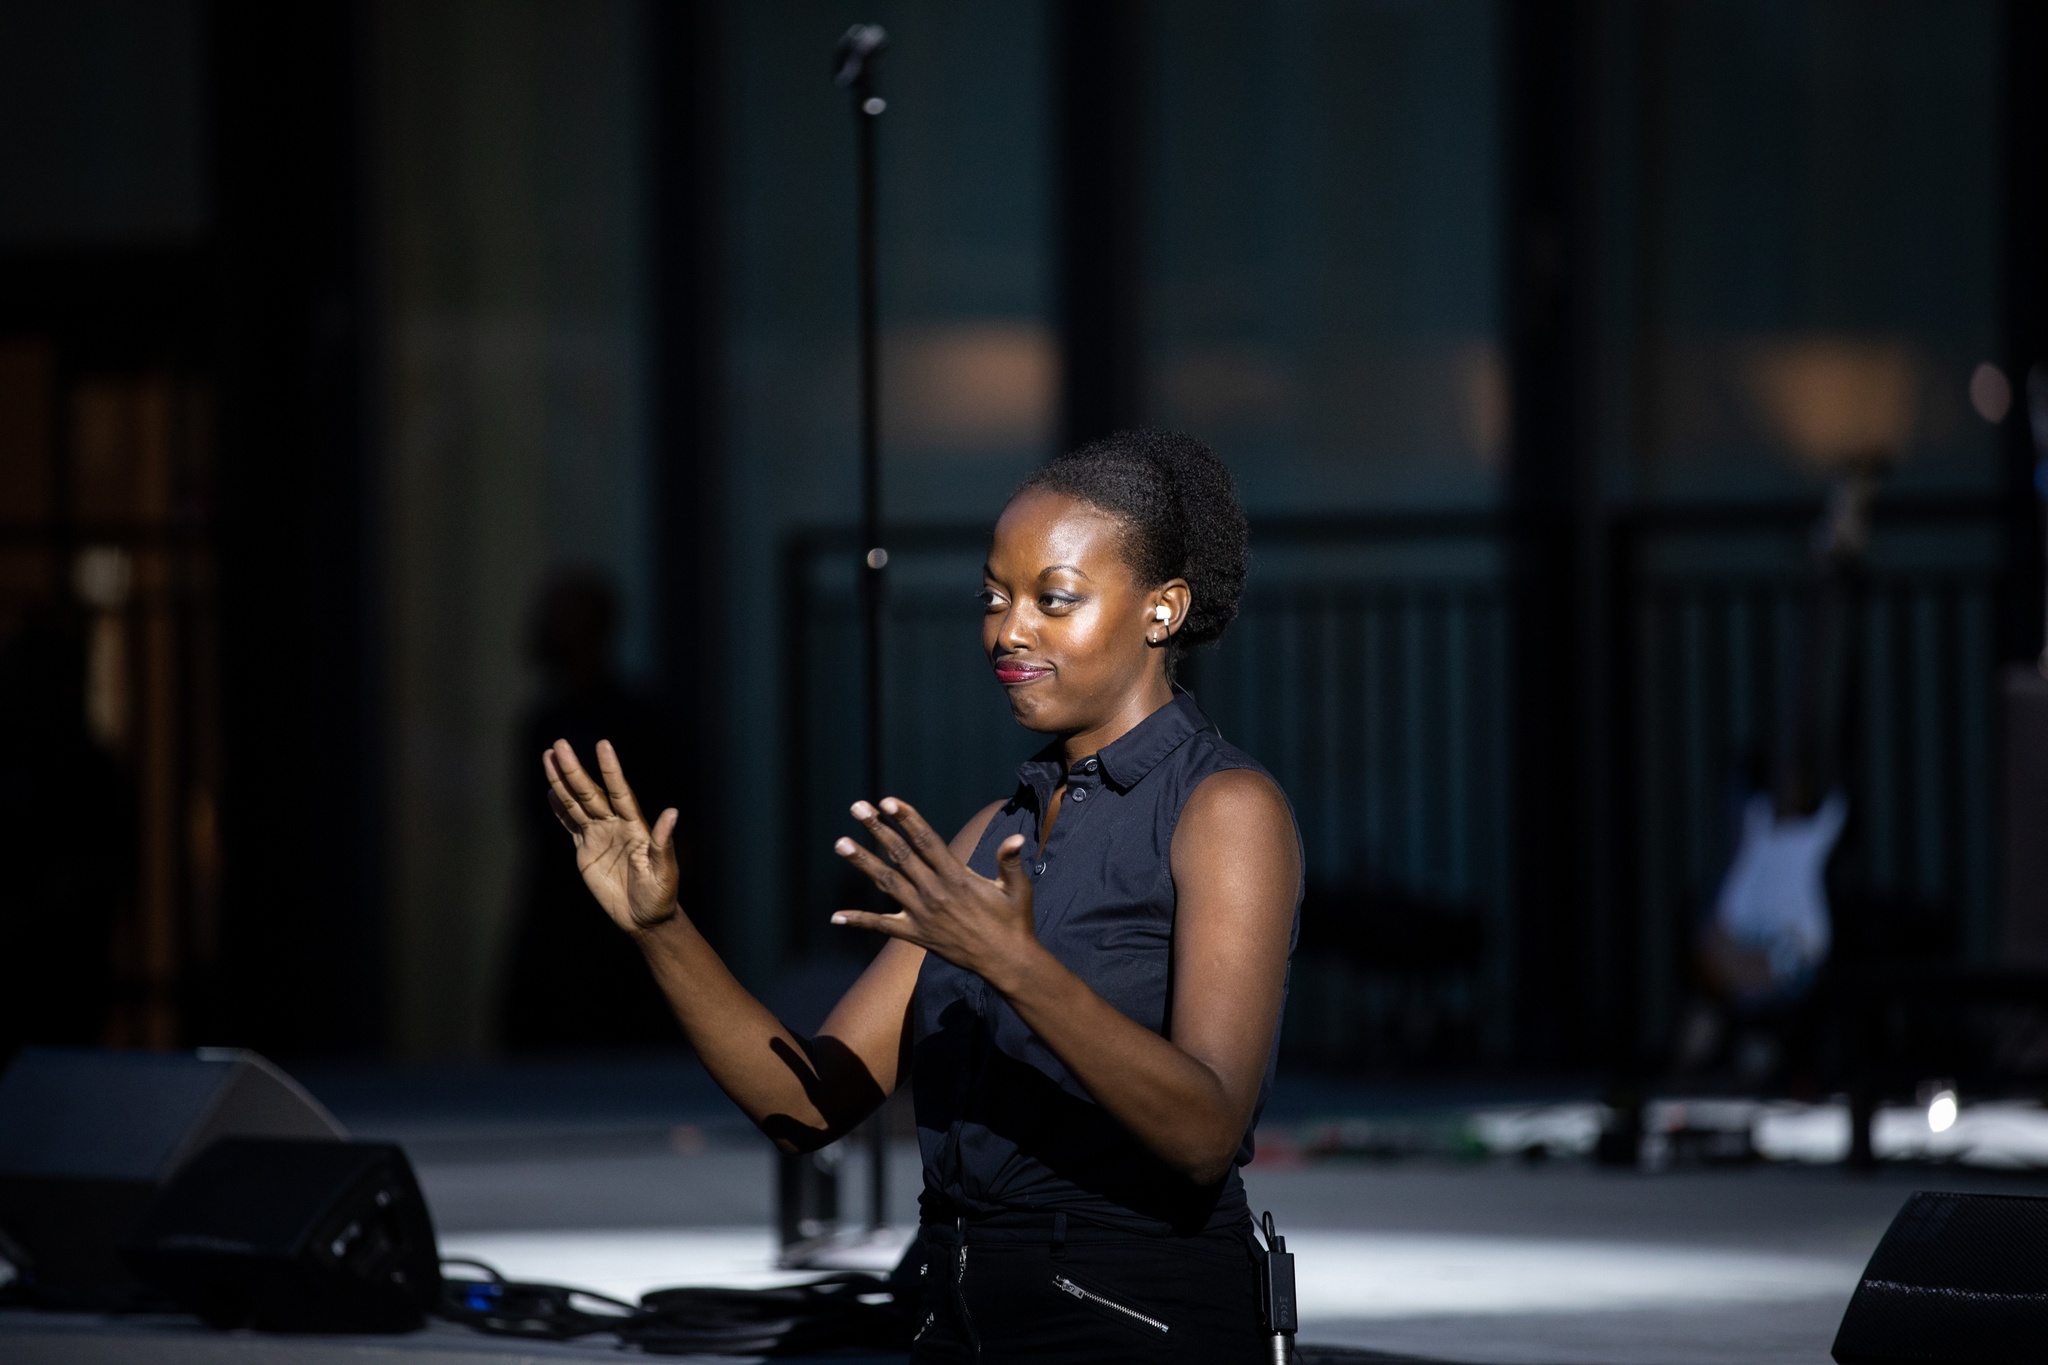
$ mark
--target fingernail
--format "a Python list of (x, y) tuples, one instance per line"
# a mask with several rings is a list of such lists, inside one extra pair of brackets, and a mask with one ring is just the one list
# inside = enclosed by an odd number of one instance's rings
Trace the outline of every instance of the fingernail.
[(872, 818), (875, 813), (874, 808), (864, 801), (858, 801), (850, 808), (854, 818), (865, 821)]
[(842, 855), (850, 855), (855, 851), (855, 846), (852, 840), (842, 837), (835, 842), (834, 847), (836, 852)]
[(885, 798), (881, 804), (883, 811), (891, 815), (897, 814), (900, 808), (900, 804), (893, 798)]
[(848, 922), (847, 918), (844, 914), (836, 913), (831, 918), (831, 923), (835, 925), (844, 925)]

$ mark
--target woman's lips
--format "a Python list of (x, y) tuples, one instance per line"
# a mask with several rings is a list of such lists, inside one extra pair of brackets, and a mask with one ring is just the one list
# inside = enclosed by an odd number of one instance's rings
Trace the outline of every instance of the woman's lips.
[(1048, 675), (1053, 671), (1045, 667), (1012, 661), (1002, 661), (995, 664), (995, 674), (998, 681), (1006, 686), (1028, 683)]

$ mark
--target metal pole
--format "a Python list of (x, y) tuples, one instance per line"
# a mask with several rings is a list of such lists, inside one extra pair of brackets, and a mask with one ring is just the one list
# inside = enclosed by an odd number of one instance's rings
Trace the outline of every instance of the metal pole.
[[(2044, 552), (2048, 550), (2048, 367), (2036, 362), (2030, 369), (2026, 384), (2029, 425), (2036, 457), (2034, 468), (2035, 490), (2041, 501)], [(2036, 662), (2037, 671), (2048, 679), (2048, 595), (2044, 595), (2043, 645)]]
[[(883, 724), (882, 611), (887, 550), (882, 546), (879, 402), (876, 127), (887, 103), (875, 93), (875, 68), (887, 35), (878, 25), (858, 24), (849, 29), (838, 46), (838, 84), (850, 91), (856, 134), (856, 189), (862, 548), (861, 586), (864, 699), (864, 797), (878, 801), (883, 795)], [(870, 1172), (870, 1228), (878, 1230), (886, 1225), (887, 1136), (884, 1105), (868, 1122), (867, 1142)]]

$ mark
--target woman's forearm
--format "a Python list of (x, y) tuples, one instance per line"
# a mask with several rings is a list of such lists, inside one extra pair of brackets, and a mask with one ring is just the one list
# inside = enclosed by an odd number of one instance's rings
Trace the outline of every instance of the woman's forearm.
[(812, 1151), (846, 1132), (881, 1103), (894, 1074), (880, 1077), (851, 1049), (827, 1037), (807, 1041), (786, 1027), (742, 985), (685, 914), (679, 913), (634, 935), (692, 1048), (717, 1084), (767, 1136), (785, 1151)]
[(1217, 1071), (1170, 1040), (1142, 1026), (1111, 1005), (1041, 945), (1034, 941), (987, 977), (1027, 1024), (1106, 1111), (1155, 1154), (1197, 1184), (1212, 1184), (1227, 1174), (1243, 1136), (1255, 1097), (1233, 1095)]

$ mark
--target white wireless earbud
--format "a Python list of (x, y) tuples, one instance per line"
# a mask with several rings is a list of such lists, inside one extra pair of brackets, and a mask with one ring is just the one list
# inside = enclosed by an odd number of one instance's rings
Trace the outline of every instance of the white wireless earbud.
[(1171, 620), (1171, 609), (1165, 605), (1160, 605), (1155, 608), (1153, 616), (1156, 621), (1164, 623)]

